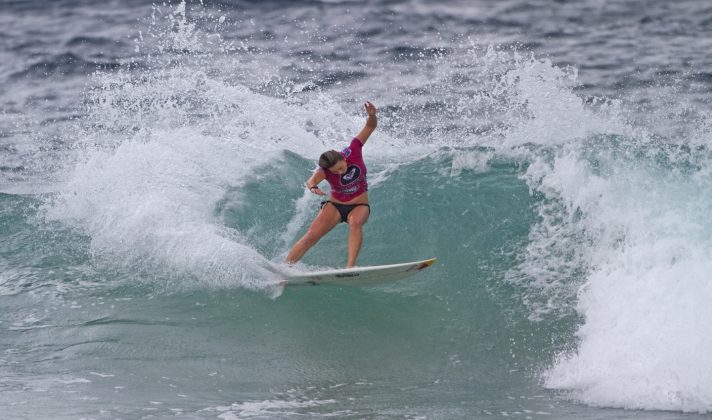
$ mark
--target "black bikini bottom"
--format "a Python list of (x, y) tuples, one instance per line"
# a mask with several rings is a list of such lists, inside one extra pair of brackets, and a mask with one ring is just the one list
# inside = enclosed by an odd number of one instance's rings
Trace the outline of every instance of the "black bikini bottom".
[(369, 215), (370, 213), (370, 205), (365, 203), (346, 205), (348, 204), (343, 204), (335, 203), (331, 201), (327, 200), (321, 202), (320, 208), (322, 208), (328, 203), (334, 206), (339, 212), (341, 216), (341, 222), (347, 222), (348, 215), (353, 209), (359, 206), (365, 206), (369, 208)]

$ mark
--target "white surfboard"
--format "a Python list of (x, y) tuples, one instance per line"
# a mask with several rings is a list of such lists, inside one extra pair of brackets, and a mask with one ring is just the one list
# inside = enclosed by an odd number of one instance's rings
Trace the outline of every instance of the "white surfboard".
[(437, 260), (435, 258), (425, 260), (398, 264), (337, 269), (323, 271), (293, 274), (285, 274), (285, 278), (281, 283), (282, 286), (312, 285), (341, 285), (361, 287), (369, 286), (392, 282), (415, 274), (432, 265)]

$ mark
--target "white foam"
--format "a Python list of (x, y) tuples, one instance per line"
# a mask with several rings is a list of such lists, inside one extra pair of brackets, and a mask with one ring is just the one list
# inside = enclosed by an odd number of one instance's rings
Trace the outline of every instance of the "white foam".
[[(587, 207), (584, 228), (596, 233), (589, 257), (590, 271), (579, 293), (577, 309), (586, 319), (577, 333), (581, 343), (575, 352), (561, 356), (546, 376), (547, 386), (572, 390), (577, 399), (595, 405), (620, 407), (707, 412), (712, 410), (712, 358), (707, 350), (712, 340), (705, 332), (712, 328), (712, 310), (707, 303), (712, 299), (712, 285), (709, 281), (712, 264), (712, 241), (708, 235), (710, 228), (707, 218), (712, 205), (712, 191), (707, 183), (699, 184), (684, 177), (657, 178), (657, 174), (628, 168), (599, 184), (598, 194), (580, 202)], [(577, 186), (585, 191), (587, 185)], [(568, 194), (574, 191), (561, 190)]]
[(514, 147), (512, 156), (524, 156), (530, 163), (522, 178), (543, 197), (538, 209), (540, 221), (533, 227), (519, 269), (510, 277), (524, 290), (525, 301), (532, 305), (532, 319), (541, 319), (551, 315), (567, 315), (572, 304), (584, 320), (577, 333), (578, 344), (574, 350), (561, 355), (545, 375), (546, 387), (568, 390), (575, 399), (595, 406), (708, 412), (712, 410), (712, 342), (708, 333), (712, 328), (712, 284), (709, 280), (712, 267), (712, 225), (708, 219), (712, 210), (711, 163), (705, 152), (669, 147), (647, 134), (647, 130), (623, 125), (617, 104), (600, 108), (587, 106), (570, 91), (576, 74), (567, 77), (545, 60), (529, 65), (520, 65), (506, 79), (502, 93), (514, 109), (518, 105), (519, 116), (504, 134), (505, 148)]
[(495, 154), (491, 152), (487, 152), (483, 153), (478, 151), (479, 152), (463, 152), (455, 154), (453, 157), (450, 176), (459, 176), (462, 171), (471, 171), (479, 173), (485, 173), (489, 168), (489, 161)]
[[(240, 85), (230, 85), (220, 78), (209, 79), (199, 66), (187, 65), (149, 70), (141, 77), (123, 73), (97, 74), (95, 80), (99, 87), (91, 92), (90, 116), (79, 135), (80, 161), (69, 173), (55, 200), (46, 210), (47, 219), (60, 220), (80, 228), (90, 235), (92, 252), (124, 265), (154, 265), (182, 275), (197, 276), (205, 284), (224, 286), (232, 284), (256, 288), (269, 276), (267, 261), (241, 239), (240, 233), (218, 223), (213, 214), (216, 203), (229, 187), (239, 187), (255, 167), (279, 154), (283, 149), (297, 147), (308, 151), (316, 143), (303, 127), (299, 108), (252, 92)], [(276, 113), (284, 115), (279, 126), (270, 120)], [(188, 24), (181, 30), (184, 34), (194, 29)], [(180, 9), (175, 16), (185, 18)]]
[(270, 418), (276, 416), (292, 415), (302, 414), (305, 409), (336, 403), (336, 400), (263, 400), (259, 401), (248, 401), (240, 403), (235, 403), (229, 406), (219, 406), (208, 408), (202, 411), (215, 412), (221, 413), (216, 417), (226, 420), (233, 419), (256, 418), (265, 417)]

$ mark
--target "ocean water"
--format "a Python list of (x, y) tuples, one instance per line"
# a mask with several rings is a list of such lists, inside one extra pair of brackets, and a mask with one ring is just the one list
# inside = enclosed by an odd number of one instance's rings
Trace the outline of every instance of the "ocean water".
[[(282, 419), (305, 418), (402, 419), (702, 419), (712, 414), (712, 154), (709, 145), (712, 134), (712, 4), (706, 1), (371, 1), (205, 1), (152, 3), (143, 1), (4, 0), (0, 10), (0, 419)], [(433, 269), (398, 283), (365, 289), (319, 287), (287, 289), (279, 297), (275, 269), (317, 212), (319, 199), (302, 188), (322, 151), (345, 146), (364, 124), (363, 101), (371, 100), (379, 107), (379, 127), (366, 146), (372, 210), (358, 264), (372, 265), (439, 257)], [(340, 225), (307, 254), (297, 270), (345, 265), (347, 229)]]

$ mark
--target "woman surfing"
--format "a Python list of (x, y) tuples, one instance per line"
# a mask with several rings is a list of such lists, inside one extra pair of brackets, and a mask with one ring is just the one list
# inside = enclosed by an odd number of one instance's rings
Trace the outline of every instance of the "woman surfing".
[(323, 153), (318, 160), (319, 167), (307, 181), (306, 186), (312, 193), (321, 196), (326, 195), (317, 185), (325, 180), (329, 183), (331, 190), (328, 200), (321, 202), (320, 210), (305, 235), (295, 243), (286, 258), (287, 263), (294, 263), (301, 259), (305, 253), (340, 222), (346, 222), (349, 226), (348, 253), (347, 267), (354, 267), (362, 242), (362, 227), (367, 222), (370, 212), (366, 174), (367, 170), (362, 155), (362, 148), (377, 126), (376, 108), (372, 103), (367, 101), (364, 106), (368, 115), (365, 126), (351, 142), (349, 146), (340, 152), (332, 150)]

